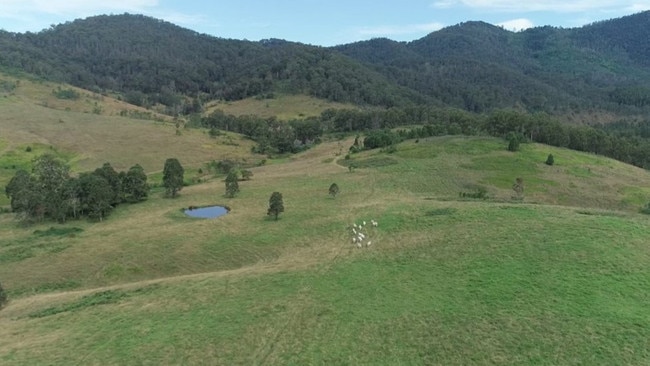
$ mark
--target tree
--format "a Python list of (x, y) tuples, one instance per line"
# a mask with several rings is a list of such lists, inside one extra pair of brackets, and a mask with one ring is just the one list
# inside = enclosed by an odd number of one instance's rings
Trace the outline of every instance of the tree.
[(38, 189), (42, 194), (43, 199), (41, 202), (44, 209), (44, 214), (60, 222), (64, 222), (68, 213), (69, 209), (65, 195), (65, 186), (69, 178), (69, 167), (60, 160), (49, 154), (46, 154), (39, 157), (34, 160), (33, 172), (37, 181)]
[(10, 198), (10, 204), (13, 211), (16, 212), (20, 211), (25, 208), (23, 202), (21, 194), (24, 190), (30, 186), (31, 179), (30, 174), (26, 171), (21, 169), (17, 171), (14, 176), (5, 187), (5, 193), (8, 198)]
[(110, 163), (106, 162), (101, 168), (97, 168), (93, 173), (102, 177), (110, 184), (111, 190), (113, 194), (111, 200), (111, 205), (117, 205), (123, 201), (123, 193), (122, 182), (118, 173), (113, 168)]
[(510, 132), (507, 137), (508, 143), (508, 151), (515, 152), (519, 150), (520, 146), (520, 142), (519, 138), (517, 134)]
[(239, 191), (238, 178), (238, 174), (236, 170), (232, 169), (228, 174), (225, 180), (225, 182), (226, 196), (231, 198), (235, 196), (240, 190)]
[(166, 189), (166, 194), (173, 198), (176, 196), (177, 192), (181, 190), (183, 186), (183, 180), (184, 170), (179, 161), (175, 158), (168, 158), (165, 163), (163, 173), (163, 185)]
[(270, 198), (269, 203), (269, 207), (266, 215), (273, 216), (275, 220), (277, 220), (280, 213), (284, 212), (283, 198), (281, 193), (277, 192), (273, 192)]
[(105, 178), (95, 174), (90, 174), (86, 173), (81, 175), (79, 178), (79, 183), (81, 194), (80, 200), (83, 208), (87, 213), (89, 218), (101, 221), (109, 214), (112, 209), (111, 202), (113, 197), (113, 193), (110, 185)]
[(546, 161), (545, 160), (545, 164), (550, 166), (554, 165), (554, 158), (552, 154), (549, 154)]
[(142, 167), (138, 163), (130, 168), (123, 178), (122, 185), (123, 192), (125, 196), (125, 201), (134, 203), (145, 200), (147, 198), (150, 188), (147, 182), (147, 177)]
[(337, 184), (333, 182), (329, 188), (329, 194), (333, 197), (335, 198), (337, 194), (338, 194), (340, 190)]
[(2, 309), (7, 302), (8, 300), (8, 298), (5, 291), (0, 282), (0, 309)]

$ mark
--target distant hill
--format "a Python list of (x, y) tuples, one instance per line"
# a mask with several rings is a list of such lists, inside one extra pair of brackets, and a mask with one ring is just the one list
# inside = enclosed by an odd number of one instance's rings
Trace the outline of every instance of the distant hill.
[(219, 38), (194, 32), (160, 20), (140, 15), (103, 15), (58, 25), (38, 33), (23, 34), (0, 32), (0, 67), (17, 69), (98, 92), (118, 92), (130, 103), (143, 106), (162, 105), (169, 114), (186, 114), (200, 111), (204, 103), (214, 100), (233, 101), (277, 92), (287, 94), (305, 94), (338, 102), (385, 107), (415, 105), (449, 106), (481, 113), (496, 108), (511, 108), (560, 114), (605, 111), (619, 115), (646, 113), (650, 107), (650, 11), (574, 29), (539, 27), (516, 33), (482, 22), (468, 22), (448, 27), (411, 42), (397, 42), (385, 39), (377, 39), (329, 48), (318, 47), (274, 39), (255, 42)]

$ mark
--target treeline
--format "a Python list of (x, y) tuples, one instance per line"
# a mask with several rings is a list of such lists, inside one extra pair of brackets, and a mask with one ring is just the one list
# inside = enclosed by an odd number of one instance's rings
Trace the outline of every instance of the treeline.
[(636, 122), (620, 122), (602, 126), (572, 125), (562, 123), (545, 113), (530, 113), (507, 109), (501, 109), (482, 114), (471, 113), (460, 109), (415, 106), (382, 110), (327, 109), (319, 117), (282, 122), (273, 118), (265, 119), (253, 116), (243, 116), (237, 117), (218, 111), (200, 120), (201, 126), (241, 133), (258, 142), (257, 152), (298, 152), (319, 141), (323, 133), (346, 133), (365, 132), (364, 148), (376, 148), (394, 144), (404, 139), (448, 135), (487, 135), (504, 138), (509, 134), (516, 134), (522, 142), (529, 141), (607, 156), (639, 167), (650, 168), (650, 121)]
[(83, 173), (76, 177), (70, 176), (69, 167), (60, 160), (47, 153), (34, 160), (32, 171), (18, 170), (5, 188), (5, 192), (10, 201), (12, 211), (16, 212), (22, 220), (30, 222), (38, 222), (48, 219), (63, 223), (70, 219), (79, 219), (85, 217), (100, 221), (110, 214), (111, 210), (118, 205), (124, 203), (136, 203), (147, 199), (149, 190), (146, 174), (141, 166), (136, 164), (127, 171), (116, 172), (108, 162), (93, 172)]
[(100, 93), (110, 91), (121, 92), (126, 101), (143, 107), (163, 106), (166, 112), (174, 115), (200, 112), (202, 104), (209, 100), (238, 100), (275, 91), (280, 92), (307, 94), (334, 101), (390, 106), (423, 99), (418, 94), (389, 83), (385, 78), (343, 55), (324, 48), (277, 40), (268, 40), (257, 42), (224, 39), (194, 32), (160, 20), (140, 15), (124, 15), (98, 16), (54, 26), (38, 33), (12, 33), (0, 31), (0, 66), (15, 68), (50, 79), (64, 82)]
[(306, 149), (319, 142), (323, 133), (320, 119), (316, 118), (298, 119), (286, 122), (280, 121), (273, 117), (265, 118), (249, 115), (240, 116), (228, 115), (218, 110), (206, 117), (200, 118), (199, 125), (211, 129), (211, 135), (218, 134), (218, 130), (230, 131), (242, 134), (257, 142), (254, 152), (262, 154), (271, 153), (295, 153)]

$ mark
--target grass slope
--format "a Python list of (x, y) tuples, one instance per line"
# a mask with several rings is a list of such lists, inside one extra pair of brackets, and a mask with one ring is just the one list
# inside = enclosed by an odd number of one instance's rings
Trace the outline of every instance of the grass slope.
[[(649, 359), (650, 310), (650, 253), (647, 247), (648, 217), (635, 213), (635, 199), (644, 195), (650, 177), (649, 173), (601, 157), (537, 145), (525, 145), (518, 154), (507, 153), (503, 142), (495, 139), (447, 137), (401, 143), (395, 153), (366, 152), (353, 156), (358, 167), (353, 173), (337, 163), (338, 153), (352, 141), (324, 143), (283, 163), (254, 168), (253, 180), (240, 183), (241, 193), (235, 199), (225, 199), (223, 182), (216, 181), (184, 188), (178, 200), (163, 199), (156, 195), (143, 204), (121, 207), (103, 224), (76, 222), (50, 230), (51, 223), (22, 229), (7, 215), (0, 215), (0, 278), (12, 300), (0, 314), (0, 363), (8, 365), (39, 364), (510, 364), (642, 364)], [(232, 207), (231, 213), (214, 221), (185, 218), (179, 208), (218, 202)], [(349, 224), (378, 219), (379, 227), (369, 230), (373, 245), (359, 250), (350, 243)], [(286, 211), (277, 222), (264, 217), (270, 194), (275, 190), (284, 193)], [(487, 187), (491, 200), (458, 200), (458, 192), (478, 186)], [(524, 203), (511, 203), (510, 184), (521, 175), (527, 184)], [(327, 196), (327, 189), (335, 181), (342, 190), (336, 199)], [(549, 152), (554, 154), (557, 166), (547, 167), (542, 163)]]
[(254, 98), (248, 98), (240, 101), (222, 102), (218, 101), (209, 104), (206, 109), (206, 115), (216, 110), (221, 110), (225, 113), (237, 116), (246, 115), (255, 115), (266, 118), (272, 117), (276, 117), (280, 120), (288, 120), (308, 117), (319, 116), (325, 109), (358, 109), (356, 105), (332, 102), (304, 95), (293, 95), (275, 94), (273, 98), (266, 99)]
[[(3, 115), (0, 119), (0, 186), (4, 187), (15, 173), (17, 169), (29, 169), (32, 160), (44, 153), (55, 154), (70, 164), (75, 172), (92, 170), (109, 161), (116, 170), (126, 170), (134, 164), (141, 164), (147, 173), (161, 172), (166, 158), (176, 157), (186, 169), (186, 177), (196, 176), (198, 168), (210, 160), (232, 159), (254, 163), (261, 158), (252, 154), (250, 150), (254, 142), (232, 133), (226, 133), (216, 138), (210, 138), (205, 131), (196, 129), (183, 129), (180, 136), (176, 134), (176, 129), (173, 124), (114, 116), (109, 116), (58, 110), (35, 105), (22, 101), (1, 101)], [(0, 199), (0, 206), (9, 203), (3, 193)]]

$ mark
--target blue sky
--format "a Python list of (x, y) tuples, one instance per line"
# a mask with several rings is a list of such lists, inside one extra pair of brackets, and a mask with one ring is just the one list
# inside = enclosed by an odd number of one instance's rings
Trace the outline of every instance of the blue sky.
[(534, 26), (550, 25), (567, 28), (577, 27), (600, 20), (615, 18), (650, 9), (650, 0), (411, 0), (394, 1), (342, 0), (227, 0), (200, 1), (193, 0), (0, 0), (0, 29), (13, 32), (37, 32), (52, 25), (100, 14), (138, 13), (156, 17), (199, 32), (225, 38), (256, 40), (271, 38), (278, 38), (315, 45), (329, 46), (380, 37), (403, 41), (418, 39), (435, 30), (469, 20), (482, 20), (514, 31)]

